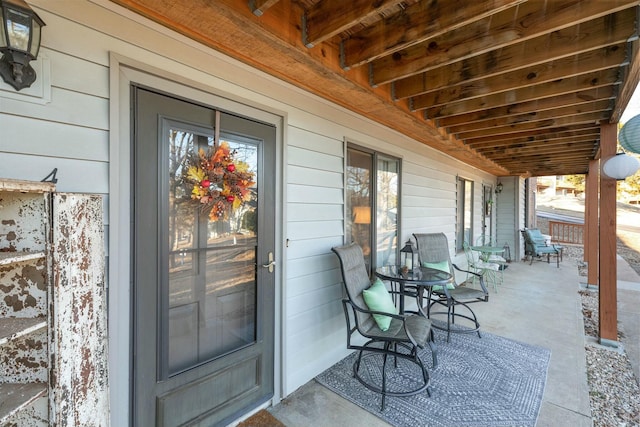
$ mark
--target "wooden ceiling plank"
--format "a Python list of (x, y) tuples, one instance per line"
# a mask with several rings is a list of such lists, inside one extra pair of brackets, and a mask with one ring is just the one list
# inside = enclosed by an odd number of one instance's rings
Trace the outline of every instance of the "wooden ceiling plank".
[(581, 136), (572, 136), (563, 138), (532, 141), (528, 141), (517, 143), (513, 142), (504, 142), (476, 149), (477, 152), (486, 156), (497, 155), (507, 153), (514, 153), (520, 150), (530, 150), (548, 147), (564, 146), (568, 144), (581, 143), (587, 142), (592, 143), (598, 139), (596, 135), (585, 135)]
[[(628, 33), (628, 22), (635, 19), (635, 9), (631, 9), (637, 5), (637, 0), (591, 0), (580, 2), (569, 0), (546, 2), (552, 9), (566, 7), (556, 14), (546, 9), (538, 2), (528, 2), (518, 7), (518, 17), (510, 20), (497, 14), (492, 17), (490, 29), (478, 22), (384, 57), (371, 62), (371, 81), (374, 86), (387, 83), (432, 69), (486, 53), (491, 51), (494, 59), (487, 64), (500, 64), (496, 57), (499, 53), (499, 49), (516, 44), (524, 45), (524, 41), (552, 33), (552, 37), (561, 36), (565, 43), (574, 43), (589, 32), (585, 30), (575, 34), (583, 22), (596, 21), (586, 26), (595, 25), (599, 28), (606, 27), (609, 33), (619, 27), (627, 32), (627, 40), (632, 34)], [(497, 27), (493, 24), (496, 17), (500, 17), (506, 23), (504, 28)], [(607, 38), (606, 33), (598, 32), (603, 39)], [(612, 43), (604, 43), (600, 46), (605, 46)], [(615, 14), (612, 10), (621, 10)], [(622, 41), (618, 39), (614, 43)]]
[(597, 55), (596, 50), (605, 50), (603, 56), (608, 55), (607, 49), (614, 52), (621, 48), (626, 52), (626, 44), (629, 37), (629, 26), (634, 24), (630, 14), (624, 16), (629, 20), (612, 29), (605, 27), (607, 19), (600, 19), (580, 25), (584, 32), (578, 34), (570, 40), (569, 29), (553, 34), (546, 34), (540, 37), (480, 55), (397, 80), (393, 82), (395, 99), (401, 99), (450, 87), (463, 83), (469, 83), (473, 81), (527, 68), (535, 67), (556, 60), (573, 57), (577, 54), (584, 55)]
[(432, 119), (436, 119), (450, 115), (461, 114), (518, 103), (554, 96), (559, 96), (578, 91), (620, 83), (620, 78), (617, 68), (593, 73), (589, 73), (575, 77), (506, 92), (488, 95), (484, 97), (454, 102), (443, 106), (431, 107), (423, 103), (421, 97), (414, 98), (412, 104), (413, 111), (425, 110), (425, 117)]
[(537, 147), (529, 149), (513, 150), (503, 153), (486, 153), (482, 154), (490, 159), (499, 163), (503, 160), (512, 158), (513, 157), (520, 157), (544, 155), (549, 155), (566, 153), (567, 151), (576, 152), (583, 152), (587, 154), (592, 154), (593, 150), (593, 141), (582, 141), (582, 143), (570, 144), (564, 144), (553, 147)]
[[(422, 1), (409, 6), (406, 10), (382, 20), (342, 41), (342, 62), (345, 69), (361, 66), (373, 60), (393, 53), (419, 43), (427, 39), (439, 36), (477, 21), (482, 20), (502, 11), (518, 5), (527, 0), (492, 0), (480, 2), (476, 0), (460, 0), (435, 2), (429, 1)], [(399, 26), (403, 31), (398, 31)]]
[(386, 9), (400, 4), (404, 0), (381, 0), (373, 2), (369, 0), (351, 0), (347, 2), (343, 0), (324, 0), (317, 3), (307, 10), (303, 16), (302, 29), (303, 44), (309, 48), (313, 47), (343, 32), (375, 15), (379, 14)]
[(539, 164), (546, 162), (552, 162), (554, 163), (572, 161), (584, 161), (592, 157), (589, 152), (579, 152), (581, 153), (569, 154), (554, 154), (538, 156), (535, 155), (531, 156), (525, 156), (522, 158), (518, 157), (510, 160), (502, 160), (507, 166), (516, 165), (523, 165), (529, 163)]
[[(559, 79), (564, 79), (582, 74), (619, 67), (626, 62), (627, 53), (623, 45), (616, 45), (611, 49), (600, 49), (550, 62), (539, 64), (530, 68), (526, 68), (478, 80), (473, 80), (438, 91), (430, 91), (420, 95), (434, 100), (433, 105), (440, 105), (465, 99), (475, 98), (493, 93), (502, 92), (555, 81)], [(575, 66), (580, 63), (580, 67)]]
[(249, 6), (253, 14), (257, 16), (262, 16), (266, 10), (276, 4), (280, 0), (249, 0)]
[(566, 126), (556, 129), (545, 129), (529, 130), (518, 133), (499, 136), (494, 136), (474, 138), (468, 138), (464, 144), (475, 150), (481, 148), (494, 146), (505, 142), (515, 144), (520, 143), (558, 139), (565, 137), (580, 136), (591, 134), (595, 136), (599, 135), (599, 126), (595, 124), (590, 125), (584, 125)]
[(512, 115), (500, 118), (492, 119), (448, 127), (448, 133), (457, 134), (462, 132), (478, 130), (522, 123), (534, 122), (537, 121), (572, 116), (585, 113), (611, 111), (612, 107), (612, 102), (607, 99), (574, 106), (570, 106), (550, 110), (538, 111), (522, 114)]
[[(433, 107), (467, 99), (476, 98), (490, 94), (520, 89), (539, 84), (551, 82), (593, 72), (619, 67), (624, 64), (627, 53), (621, 46), (609, 55), (601, 56), (592, 52), (539, 65), (535, 67), (515, 71), (450, 87), (440, 91), (427, 93), (419, 95), (423, 103)], [(602, 53), (599, 49), (596, 53)]]
[(616, 102), (610, 123), (617, 123), (620, 119), (630, 101), (633, 94), (640, 83), (640, 41), (634, 40), (630, 48), (631, 52), (633, 52), (633, 56), (631, 64), (629, 68), (627, 78), (621, 88), (619, 95), (616, 99)]
[(492, 129), (485, 129), (477, 131), (464, 132), (457, 135), (458, 139), (463, 140), (470, 138), (475, 138), (485, 136), (498, 136), (536, 129), (546, 129), (564, 126), (576, 125), (608, 120), (609, 116), (609, 112), (596, 112), (572, 116), (570, 117), (549, 119), (537, 122), (519, 124), (499, 127)]
[(617, 85), (612, 85), (603, 87), (556, 96), (552, 96), (525, 102), (462, 114), (444, 117), (438, 120), (438, 126), (446, 127), (486, 120), (507, 117), (511, 115), (533, 113), (563, 107), (571, 107), (578, 108), (580, 105), (593, 102), (595, 100), (611, 100), (615, 98), (617, 92), (615, 89)]

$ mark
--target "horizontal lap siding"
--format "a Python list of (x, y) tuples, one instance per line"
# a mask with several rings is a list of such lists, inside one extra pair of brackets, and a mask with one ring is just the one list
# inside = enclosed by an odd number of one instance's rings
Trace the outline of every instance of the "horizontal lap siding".
[[(5, 97), (0, 90), (0, 126), (4, 134), (0, 142), (0, 161), (3, 165), (1, 177), (38, 181), (48, 175), (54, 168), (58, 168), (56, 190), (65, 192), (93, 193), (108, 197), (109, 167), (109, 84), (108, 53), (94, 46), (92, 54), (103, 52), (98, 63), (89, 55), (73, 52), (80, 38), (89, 43), (95, 42), (95, 32), (57, 16), (38, 11), (48, 24), (43, 31), (42, 47), (38, 55), (48, 59), (50, 68), (47, 72), (51, 82), (49, 103), (29, 102), (30, 98), (17, 96)], [(105, 215), (105, 227), (108, 227), (108, 216)], [(105, 214), (109, 206), (105, 202)]]
[(286, 380), (287, 390), (295, 389), (332, 364), (346, 353), (344, 338), (345, 324), (341, 306), (342, 288), (337, 259), (330, 248), (342, 244), (344, 231), (343, 212), (343, 141), (291, 126), (289, 130), (287, 153), (287, 241), (286, 254), (287, 260), (285, 289), (286, 301), (286, 347), (284, 355), (287, 367)]

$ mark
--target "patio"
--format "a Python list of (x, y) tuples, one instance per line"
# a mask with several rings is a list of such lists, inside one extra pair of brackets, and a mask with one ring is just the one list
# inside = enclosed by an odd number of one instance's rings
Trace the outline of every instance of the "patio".
[[(563, 425), (592, 426), (585, 362), (585, 339), (580, 297), (577, 291), (583, 286), (574, 260), (566, 258), (557, 269), (554, 263), (534, 262), (533, 266), (523, 262), (513, 262), (504, 273), (504, 283), (496, 294), (492, 289), (490, 302), (486, 304), (476, 304), (475, 308), (485, 331), (508, 338), (548, 348), (552, 351), (545, 391), (537, 426), (556, 426), (561, 419)], [(288, 427), (345, 425), (352, 426), (385, 426), (389, 425), (372, 414), (361, 409), (312, 380), (269, 411)], [(619, 257), (619, 292), (624, 293), (624, 300), (640, 300), (640, 277)], [(633, 323), (628, 324), (626, 337), (635, 341), (626, 343), (628, 353), (636, 372), (638, 371), (637, 343), (638, 335), (631, 330)], [(626, 322), (638, 322), (638, 313), (630, 310), (631, 304), (627, 304), (621, 309), (620, 320), (624, 326)], [(462, 265), (466, 263), (459, 257), (455, 260)]]

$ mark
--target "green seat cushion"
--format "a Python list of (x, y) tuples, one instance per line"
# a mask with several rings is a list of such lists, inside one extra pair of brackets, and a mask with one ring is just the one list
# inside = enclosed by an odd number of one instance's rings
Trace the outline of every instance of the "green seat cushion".
[[(378, 277), (368, 289), (363, 290), (363, 297), (368, 308), (373, 311), (377, 311), (395, 314), (397, 314), (399, 310), (395, 306), (391, 295), (382, 281)], [(392, 319), (391, 317), (382, 315), (374, 314), (373, 316), (379, 328), (383, 331), (388, 330)]]
[[(424, 267), (431, 268), (443, 271), (449, 273), (451, 272), (450, 266), (448, 260), (432, 263), (428, 262), (423, 262), (422, 266)], [(441, 285), (436, 285), (432, 287), (435, 292), (442, 291), (443, 289)], [(445, 286), (450, 290), (455, 288), (454, 283), (449, 283)]]

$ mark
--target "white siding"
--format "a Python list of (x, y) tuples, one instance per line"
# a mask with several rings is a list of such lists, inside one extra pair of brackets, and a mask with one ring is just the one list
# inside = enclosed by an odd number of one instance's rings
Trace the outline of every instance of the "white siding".
[[(402, 159), (401, 217), (400, 242), (404, 242), (415, 232), (446, 232), (453, 251), (456, 217), (456, 175), (474, 181), (474, 236), (482, 231), (482, 183), (495, 184), (495, 177), (464, 164), (357, 115), (263, 74), (103, 0), (64, 2), (33, 0), (32, 5), (47, 24), (43, 31), (43, 54), (50, 58), (51, 102), (41, 104), (0, 96), (0, 127), (3, 131), (0, 147), (1, 176), (8, 178), (39, 180), (57, 166), (60, 191), (105, 194), (107, 212), (118, 219), (118, 227), (126, 227), (129, 213), (117, 204), (128, 197), (127, 179), (111, 178), (117, 188), (109, 188), (110, 168), (109, 155), (118, 152), (118, 147), (109, 147), (109, 137), (126, 152), (128, 142), (117, 139), (122, 131), (116, 117), (127, 117), (128, 111), (110, 112), (110, 80), (119, 70), (110, 70), (110, 53), (127, 59), (142, 70), (160, 70), (193, 87), (282, 116), (285, 120), (280, 162), (282, 166), (277, 222), (282, 242), (276, 252), (283, 255), (278, 271), (281, 278), (278, 288), (281, 330), (276, 332), (279, 366), (276, 396), (285, 396), (346, 355), (345, 325), (341, 304), (342, 290), (337, 259), (329, 249), (344, 242), (344, 157), (345, 139)], [(129, 283), (111, 269), (110, 306), (110, 358), (119, 362), (111, 364), (112, 425), (126, 425), (128, 406), (128, 325)], [(119, 229), (112, 233), (119, 238), (109, 243), (111, 260), (128, 250), (126, 233)], [(515, 212), (511, 212), (509, 230), (513, 233)]]
[(511, 253), (511, 257), (513, 261), (519, 261), (524, 255), (523, 243), (521, 242), (520, 230), (524, 228), (525, 204), (524, 186), (525, 180), (516, 176), (511, 177), (503, 177), (499, 179), (503, 186), (503, 191), (497, 195), (497, 242), (500, 246), (508, 242)]

